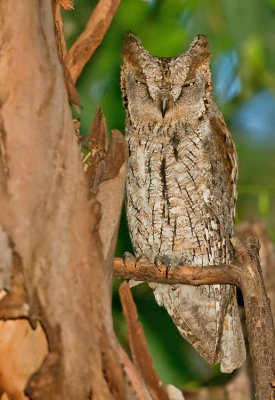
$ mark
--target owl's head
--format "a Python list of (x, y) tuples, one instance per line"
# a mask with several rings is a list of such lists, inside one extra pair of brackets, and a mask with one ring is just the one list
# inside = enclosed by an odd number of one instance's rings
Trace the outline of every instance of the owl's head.
[(143, 122), (169, 124), (174, 121), (180, 122), (200, 120), (208, 110), (211, 99), (211, 77), (209, 65), (209, 56), (208, 43), (206, 37), (202, 35), (198, 35), (192, 42), (188, 51), (180, 56), (171, 58), (162, 58), (153, 56), (144, 49), (139, 40), (131, 33), (128, 32), (123, 52), (123, 62), (121, 74), (121, 85), (123, 96), (124, 104), (134, 125)]

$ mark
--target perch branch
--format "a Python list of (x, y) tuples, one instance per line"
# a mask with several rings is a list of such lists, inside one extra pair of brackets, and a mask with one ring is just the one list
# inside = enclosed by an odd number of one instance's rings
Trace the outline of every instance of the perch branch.
[(126, 263), (121, 259), (115, 259), (114, 264), (114, 276), (141, 281), (146, 281), (170, 284), (201, 285), (205, 284), (209, 285), (214, 284), (232, 284), (238, 286), (241, 290), (243, 295), (250, 352), (253, 367), (253, 371), (256, 391), (255, 398), (258, 400), (265, 400), (271, 397), (274, 392), (275, 370), (275, 343), (274, 330), (270, 306), (270, 302), (266, 294), (259, 259), (259, 246), (257, 241), (252, 238), (248, 239), (243, 245), (237, 238), (231, 240), (235, 250), (236, 261), (234, 265), (223, 265), (204, 267), (196, 267), (180, 266), (170, 269), (167, 275), (167, 267), (163, 265), (156, 266), (149, 263)]
[(160, 265), (156, 266), (155, 264), (144, 262), (139, 263), (131, 262), (124, 262), (124, 260), (120, 258), (115, 258), (113, 276), (118, 278), (131, 279), (138, 281), (144, 281), (161, 283), (166, 284), (202, 285), (215, 284), (221, 284), (225, 283), (232, 284), (239, 286), (241, 285), (241, 268), (234, 265), (216, 265), (202, 268), (200, 267), (180, 266), (174, 267), (167, 272), (167, 267), (164, 265)]
[(70, 49), (65, 58), (66, 65), (70, 73), (74, 83), (76, 82), (82, 70), (95, 51), (102, 41), (116, 11), (120, 3), (120, 0), (100, 0), (94, 10), (84, 30)]

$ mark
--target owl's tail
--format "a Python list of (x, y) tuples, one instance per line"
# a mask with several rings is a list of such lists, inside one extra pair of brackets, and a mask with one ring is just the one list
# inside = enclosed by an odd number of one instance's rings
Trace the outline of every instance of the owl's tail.
[[(166, 308), (182, 336), (191, 343), (204, 359), (211, 364), (221, 363), (221, 371), (229, 373), (241, 366), (245, 359), (246, 355), (242, 330), (237, 305), (234, 289), (228, 285), (200, 286), (200, 287), (177, 285), (150, 284), (154, 291), (155, 297), (158, 303)], [(228, 305), (228, 298), (232, 299)]]

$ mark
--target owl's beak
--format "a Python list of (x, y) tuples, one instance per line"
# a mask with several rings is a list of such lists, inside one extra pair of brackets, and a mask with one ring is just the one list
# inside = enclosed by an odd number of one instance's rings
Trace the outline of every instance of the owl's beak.
[(164, 118), (165, 115), (168, 109), (168, 100), (165, 98), (164, 97), (161, 101), (161, 109), (162, 117)]

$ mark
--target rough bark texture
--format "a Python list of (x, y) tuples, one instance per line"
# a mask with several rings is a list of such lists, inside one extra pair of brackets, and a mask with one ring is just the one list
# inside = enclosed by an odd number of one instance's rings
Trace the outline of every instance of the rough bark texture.
[[(125, 384), (119, 360), (117, 343), (113, 334), (110, 304), (111, 300), (110, 283), (111, 269), (110, 260), (101, 251), (100, 217), (104, 212), (100, 207), (101, 200), (91, 199), (76, 139), (54, 35), (53, 13), (51, 1), (26, 0), (22, 2), (11, 0), (1, 0), (0, 5), (0, 44), (1, 48), (0, 69), (0, 97), (1, 101), (0, 120), (1, 145), (0, 164), (0, 224), (3, 231), (7, 234), (13, 254), (13, 260), (22, 275), (22, 283), (20, 287), (25, 289), (21, 306), (26, 308), (29, 319), (33, 325), (40, 321), (47, 335), (49, 352), (41, 368), (33, 377), (28, 386), (28, 393), (31, 399), (124, 399)], [(107, 219), (111, 216), (107, 255), (113, 251), (123, 192), (123, 179), (125, 159), (120, 158), (117, 168), (118, 175), (107, 178), (103, 183), (110, 199)], [(118, 193), (116, 199), (112, 203), (113, 192)], [(116, 152), (118, 146), (114, 145), (111, 150)], [(115, 142), (123, 142), (121, 135)], [(9, 316), (6, 308), (5, 319)]]
[(234, 238), (233, 245), (234, 245), (236, 258), (239, 265), (246, 267), (242, 279), (240, 288), (241, 288), (244, 300), (245, 313), (250, 355), (253, 369), (256, 393), (254, 397), (258, 400), (264, 400), (270, 398), (275, 397), (274, 380), (275, 382), (275, 343), (274, 328), (269, 298), (267, 297), (261, 268), (259, 258), (259, 245), (258, 241), (252, 238), (246, 240), (243, 245), (237, 238)]
[[(267, 295), (271, 302), (271, 309), (274, 323), (275, 319), (275, 273), (274, 275), (275, 267), (275, 252), (273, 243), (268, 236), (267, 223), (261, 220), (251, 220), (249, 221), (245, 221), (237, 225), (236, 230), (236, 236), (243, 241), (248, 237), (252, 235), (258, 238), (260, 245), (260, 249), (259, 253), (261, 266)], [(239, 382), (244, 393), (245, 388), (244, 381), (246, 373), (247, 383), (247, 392), (255, 393), (255, 389), (253, 375), (251, 358), (248, 354), (245, 366), (237, 373), (241, 375), (242, 379), (238, 379), (238, 375), (229, 387), (234, 390), (234, 385), (236, 381), (235, 388)], [(248, 353), (250, 354), (244, 312), (242, 312), (243, 318), (242, 318), (244, 334)], [(252, 396), (247, 395), (244, 399), (250, 400)]]

